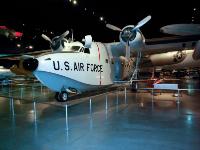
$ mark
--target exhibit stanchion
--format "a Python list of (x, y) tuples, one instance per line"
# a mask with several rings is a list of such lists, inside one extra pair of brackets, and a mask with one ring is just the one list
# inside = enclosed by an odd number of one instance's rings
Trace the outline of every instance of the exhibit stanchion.
[(35, 97), (35, 90), (33, 86), (32, 87), (32, 99), (36, 98)]
[(90, 106), (90, 118), (89, 116), (90, 122), (90, 129), (94, 128), (93, 127), (92, 113), (92, 99), (90, 98), (89, 102), (90, 100), (89, 108)]
[(35, 138), (37, 138), (38, 134), (38, 130), (37, 123), (35, 120), (34, 124), (35, 132), (34, 130)]
[(120, 104), (119, 103), (118, 99), (119, 101), (118, 91), (115, 93), (117, 93), (117, 97), (115, 98), (117, 98), (116, 105)]
[(177, 102), (177, 108), (179, 114), (180, 108), (180, 90), (178, 88), (178, 94), (176, 102)]
[(107, 112), (108, 107), (108, 103), (107, 92), (106, 95), (106, 108), (105, 106), (106, 110)]
[(154, 92), (153, 87), (151, 92), (152, 98), (152, 105), (154, 101)]
[(68, 121), (68, 105), (66, 103), (65, 107), (66, 115), (66, 130), (68, 131), (69, 130)]
[(11, 116), (12, 120), (12, 129), (13, 135), (14, 137), (16, 133), (15, 129), (16, 131), (15, 127), (16, 129), (15, 115), (14, 105), (14, 101), (13, 97), (10, 97), (10, 110), (12, 113), (12, 118)]
[(89, 102), (90, 104), (89, 103), (90, 112), (90, 116), (92, 113), (92, 99), (90, 98)]
[(115, 93), (117, 94), (116, 101), (116, 111), (118, 112), (119, 99), (118, 95), (118, 91)]
[(41, 83), (40, 86), (41, 94), (43, 94), (43, 87)]
[(178, 93), (177, 102), (179, 105), (180, 101), (180, 90), (178, 88)]
[(35, 100), (33, 104), (34, 112), (34, 120), (36, 123), (37, 119), (37, 113), (36, 104)]
[(10, 84), (8, 87), (8, 94), (10, 98), (11, 96)]
[(66, 118), (65, 122), (66, 126), (65, 130), (67, 131), (66, 134), (66, 142), (68, 142), (69, 138), (69, 131), (68, 118), (68, 105), (66, 103), (65, 108), (66, 114)]
[(12, 117), (13, 116), (15, 115), (14, 104), (13, 97), (10, 97), (10, 109), (12, 113)]
[(38, 134), (37, 121), (37, 110), (36, 103), (35, 100), (33, 104), (34, 112), (34, 120), (35, 134), (36, 139)]
[(127, 104), (127, 95), (126, 91), (127, 93), (126, 86), (124, 91), (125, 95), (125, 104)]
[(10, 107), (12, 114), (12, 128), (14, 136), (15, 134), (15, 128), (16, 126), (15, 123), (16, 125), (15, 120), (15, 115), (14, 102), (13, 97), (10, 97)]
[(108, 97), (106, 92), (106, 104), (105, 108), (106, 110), (106, 119), (107, 121), (108, 108)]
[(20, 91), (20, 97), (22, 100), (23, 96), (23, 89), (21, 84)]

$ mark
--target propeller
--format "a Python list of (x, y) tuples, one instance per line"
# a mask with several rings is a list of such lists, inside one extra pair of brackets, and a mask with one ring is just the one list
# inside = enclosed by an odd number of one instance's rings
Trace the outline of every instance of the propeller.
[[(141, 27), (148, 22), (151, 18), (150, 14), (149, 16), (146, 17), (140, 21), (139, 21), (135, 27), (132, 25), (131, 24), (132, 30), (133, 31)], [(120, 28), (111, 24), (106, 24), (106, 27), (115, 31), (123, 32), (123, 29)], [(126, 28), (125, 26), (124, 30)]]
[(60, 46), (61, 41), (69, 34), (69, 33), (68, 29), (67, 31), (62, 34), (62, 35), (54, 37), (52, 40), (50, 38), (44, 34), (41, 35), (43, 39), (44, 38), (47, 42), (48, 40), (51, 46), (51, 48), (55, 50), (59, 48)]
[(60, 36), (58, 39), (59, 40), (61, 40), (69, 34), (69, 31), (68, 30), (61, 35)]
[(139, 28), (148, 22), (151, 18), (150, 14), (149, 16), (145, 17), (144, 19), (139, 22), (138, 23), (133, 29), (134, 30), (138, 29)]
[(120, 28), (110, 24), (106, 24), (106, 27), (115, 31), (119, 31), (122, 32), (122, 28), (121, 30)]
[(72, 28), (71, 30), (72, 34), (71, 37), (72, 35), (71, 40), (74, 41), (73, 30)]
[(50, 38), (44, 34), (43, 34), (41, 35), (44, 40), (45, 38), (45, 40), (50, 42), (51, 44), (52, 42)]
[(122, 39), (125, 43), (129, 44), (129, 41), (131, 41), (135, 39), (136, 35), (136, 30), (137, 30), (145, 24), (151, 19), (151, 16), (150, 15), (146, 17), (145, 18), (138, 22), (136, 26), (132, 25), (129, 25), (125, 27), (122, 29), (121, 29), (118, 27), (111, 24), (106, 24), (106, 27), (112, 30), (121, 32), (120, 35)]
[[(138, 41), (143, 38), (142, 34), (139, 30), (140, 26), (141, 27), (148, 22), (151, 18), (150, 14), (149, 16), (145, 17), (145, 18), (138, 22), (136, 26), (132, 25), (125, 26), (123, 29), (120, 28), (111, 24), (106, 24), (106, 27), (110, 29), (115, 31), (119, 31), (120, 33), (120, 41), (124, 43), (126, 46), (126, 57), (129, 58), (130, 58), (130, 50), (131, 42), (137, 42)], [(139, 33), (140, 37), (138, 37), (137, 41), (136, 39), (137, 33)], [(136, 43), (132, 43), (134, 44)]]
[(140, 26), (141, 27), (148, 22), (151, 18), (151, 16), (149, 15), (137, 23), (136, 26), (132, 25), (125, 26), (123, 29), (120, 29), (120, 28), (110, 24), (106, 24), (106, 27), (112, 30), (120, 32), (120, 40), (124, 45), (125, 43), (126, 49), (125, 56), (128, 60), (130, 57), (131, 46), (135, 45), (136, 48), (137, 46), (137, 55), (135, 67), (135, 70), (131, 78), (132, 81), (132, 77), (133, 78), (137, 79), (138, 77), (138, 68), (141, 56), (141, 52), (140, 48), (142, 47), (141, 42), (143, 43), (144, 39), (143, 41), (144, 38), (142, 34), (139, 30)]

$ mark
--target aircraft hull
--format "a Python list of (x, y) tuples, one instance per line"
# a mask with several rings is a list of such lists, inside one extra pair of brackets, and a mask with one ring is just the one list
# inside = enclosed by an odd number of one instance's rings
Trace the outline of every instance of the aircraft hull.
[(102, 87), (102, 88), (113, 84), (105, 85), (94, 85), (83, 83), (73, 79), (60, 75), (48, 72), (42, 71), (37, 71), (33, 73), (41, 83), (46, 86), (53, 91), (58, 92), (60, 92), (62, 88), (63, 89), (68, 89), (72, 88), (77, 90), (77, 91), (81, 93), (82, 92), (94, 90), (98, 89)]

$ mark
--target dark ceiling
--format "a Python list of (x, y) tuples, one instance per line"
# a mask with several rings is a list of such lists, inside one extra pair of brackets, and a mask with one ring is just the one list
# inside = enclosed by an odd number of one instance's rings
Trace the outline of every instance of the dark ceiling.
[[(179, 1), (175, 0), (161, 1), (146, 1), (142, 0), (138, 1), (132, 0), (125, 0), (121, 1), (117, 0), (77, 0), (78, 4), (75, 6), (68, 0), (20, 0), (16, 1), (13, 0), (13, 2), (7, 1), (2, 5), (0, 10), (1, 14), (0, 19), (1, 22), (7, 24), (13, 28), (21, 29), (23, 23), (29, 26), (30, 31), (35, 28), (40, 28), (49, 29), (60, 33), (65, 31), (65, 30), (73, 28), (75, 35), (78, 39), (82, 37), (86, 34), (92, 34), (94, 40), (100, 41), (118, 40), (118, 33), (111, 31), (105, 27), (105, 23), (109, 23), (113, 24), (122, 28), (126, 25), (131, 24), (135, 24), (139, 21), (145, 17), (150, 14), (152, 17), (151, 21), (141, 28), (145, 36), (149, 38), (153, 37), (162, 36), (159, 32), (159, 28), (163, 26), (168, 24), (179, 23), (191, 23), (191, 19), (193, 15), (197, 15), (195, 23), (200, 23), (199, 18), (200, 15), (194, 14), (193, 9), (194, 7), (198, 6), (195, 1)], [(98, 18), (103, 16), (105, 20), (101, 22)], [(198, 13), (200, 12), (197, 8)]]

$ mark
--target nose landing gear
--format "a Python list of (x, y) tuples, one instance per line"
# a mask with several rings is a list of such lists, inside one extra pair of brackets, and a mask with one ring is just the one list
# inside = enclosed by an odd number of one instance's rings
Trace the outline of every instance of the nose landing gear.
[(61, 91), (63, 92), (56, 92), (55, 99), (59, 102), (66, 102), (68, 100), (69, 96), (69, 94), (65, 91)]
[(69, 100), (69, 96), (76, 94), (78, 94), (78, 93), (77, 89), (70, 87), (66, 89), (63, 87), (61, 90), (61, 92), (56, 92), (55, 97), (55, 99), (59, 102), (65, 102)]

